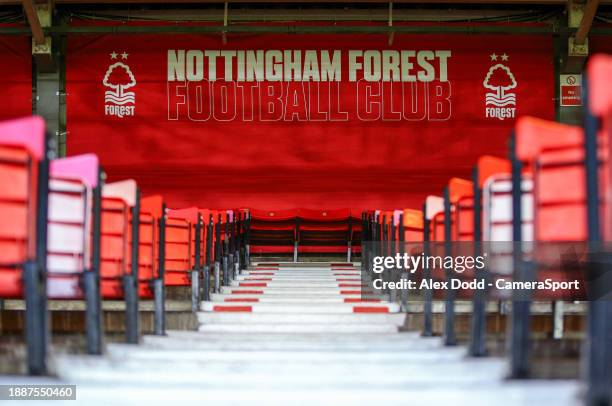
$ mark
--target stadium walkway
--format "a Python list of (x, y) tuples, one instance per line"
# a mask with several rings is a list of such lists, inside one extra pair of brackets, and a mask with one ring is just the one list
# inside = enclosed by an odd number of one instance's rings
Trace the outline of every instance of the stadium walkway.
[(508, 381), (504, 379), (506, 363), (495, 358), (469, 359), (463, 347), (443, 347), (439, 338), (424, 338), (415, 333), (398, 332), (406, 317), (399, 310), (399, 306), (362, 290), (359, 270), (349, 264), (256, 264), (202, 306), (199, 331), (170, 331), (166, 337), (145, 336), (141, 345), (110, 344), (104, 357), (64, 355), (56, 357), (55, 362), (59, 378), (0, 377), (0, 383), (71, 383), (77, 385), (77, 402), (66, 400), (65, 405), (141, 405), (226, 404), (297, 405), (343, 404), (478, 405), (578, 405), (579, 385), (573, 381)]

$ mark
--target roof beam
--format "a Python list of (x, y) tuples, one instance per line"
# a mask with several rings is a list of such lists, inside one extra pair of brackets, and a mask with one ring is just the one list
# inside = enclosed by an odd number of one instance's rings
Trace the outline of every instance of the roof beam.
[(45, 36), (36, 10), (32, 0), (22, 0), (23, 7), (29, 24), (31, 29), (32, 34), (35, 44), (40, 45), (45, 43)]
[(584, 45), (588, 36), (590, 30), (599, 5), (600, 0), (588, 0), (584, 10), (583, 16), (577, 31), (575, 35), (575, 45)]
[[(461, 0), (431, 0), (425, 2), (414, 0), (393, 0), (397, 4), (418, 4), (425, 7), (428, 4), (442, 4), (459, 5), (480, 4), (489, 6), (494, 5), (565, 5), (568, 0)], [(171, 4), (223, 4), (223, 0), (179, 0), (175, 1), (163, 0), (56, 0), (55, 4), (71, 4), (75, 5), (86, 4)], [(229, 3), (282, 3), (289, 4), (318, 3), (322, 4), (329, 3), (356, 3), (387, 4), (389, 0), (283, 0), (228, 0)], [(0, 0), (0, 6), (5, 5), (15, 5), (20, 3), (19, 0)], [(601, 0), (600, 4), (612, 4), (612, 0)]]

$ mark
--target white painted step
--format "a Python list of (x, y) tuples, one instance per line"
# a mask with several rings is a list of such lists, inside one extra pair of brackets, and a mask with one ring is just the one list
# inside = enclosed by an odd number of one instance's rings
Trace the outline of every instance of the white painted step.
[(312, 270), (308, 271), (298, 270), (250, 270), (244, 271), (240, 273), (241, 275), (260, 274), (269, 274), (289, 276), (293, 275), (300, 276), (309, 276), (332, 275), (338, 274), (349, 275), (362, 275), (361, 271), (355, 270), (337, 270)]
[(285, 263), (258, 263), (252, 264), (250, 268), (276, 268), (299, 269), (318, 269), (341, 268), (360, 268), (360, 266), (356, 264), (352, 264), (348, 263), (344, 264), (338, 263), (329, 264), (331, 263), (318, 263), (314, 262), (302, 263), (287, 262)]
[(248, 327), (252, 325), (263, 324), (354, 324), (367, 326), (381, 324), (390, 324), (396, 326), (402, 326), (407, 315), (400, 313), (371, 313), (321, 314), (264, 313), (218, 312), (198, 312), (197, 317), (199, 322), (205, 324), (243, 324)]
[(261, 303), (273, 303), (286, 304), (288, 303), (303, 304), (345, 303), (350, 302), (365, 304), (374, 303), (387, 303), (384, 299), (377, 297), (362, 298), (360, 295), (347, 296), (333, 295), (303, 295), (299, 296), (293, 295), (257, 295), (217, 294), (212, 294), (211, 297), (212, 302), (223, 303), (233, 302), (240, 303), (258, 302)]
[(245, 292), (257, 292), (260, 294), (272, 294), (270, 295), (279, 294), (283, 295), (304, 294), (331, 294), (340, 295), (344, 292), (351, 292), (352, 295), (359, 294), (369, 295), (372, 294), (372, 290), (366, 289), (361, 289), (357, 287), (337, 288), (310, 288), (304, 287), (300, 288), (282, 287), (257, 287), (245, 286), (241, 287), (237, 286), (233, 286), (229, 287), (222, 287), (221, 292), (231, 294)]
[(336, 322), (321, 324), (309, 323), (305, 324), (279, 323), (278, 322), (249, 324), (239, 322), (235, 324), (225, 323), (206, 324), (201, 324), (198, 331), (208, 333), (241, 333), (245, 334), (268, 333), (280, 334), (285, 333), (314, 334), (326, 334), (330, 333), (339, 334), (363, 334), (386, 333), (398, 333), (398, 327), (393, 324), (385, 324), (381, 323), (375, 324), (341, 324)]
[[(355, 335), (350, 337), (336, 334), (300, 335), (292, 334), (250, 334), (246, 337), (242, 333), (232, 334), (220, 334), (208, 333), (204, 334), (196, 331), (169, 331), (167, 336), (143, 336), (144, 351), (153, 348), (161, 355), (167, 352), (176, 352), (188, 354), (195, 351), (199, 353), (214, 350), (225, 351), (229, 353), (240, 351), (277, 351), (281, 353), (288, 351), (303, 351), (309, 353), (323, 351), (332, 359), (338, 353), (357, 351), (362, 353), (392, 351), (399, 354), (406, 353), (417, 358), (419, 353), (427, 354), (432, 352), (436, 354), (454, 352), (463, 356), (466, 352), (465, 348), (459, 347), (443, 347), (441, 337), (421, 337), (418, 333), (410, 332), (383, 334), (371, 334), (364, 336)], [(136, 348), (143, 348), (125, 344), (110, 344), (108, 348), (110, 353), (114, 350), (135, 353), (141, 353)], [(124, 354), (120, 354), (119, 358), (124, 358)]]
[(344, 269), (340, 268), (320, 269), (316, 270), (312, 269), (308, 270), (296, 269), (265, 268), (264, 268), (257, 269), (249, 269), (241, 271), (241, 273), (263, 273), (286, 274), (297, 274), (302, 275), (332, 273), (360, 273), (363, 272), (359, 269), (349, 269), (351, 268)]
[(366, 356), (360, 364), (358, 352), (353, 354), (353, 359), (343, 363), (326, 363), (324, 369), (314, 362), (304, 362), (294, 363), (291, 357), (273, 363), (252, 361), (245, 352), (245, 360), (241, 362), (226, 362), (212, 363), (204, 361), (195, 362), (189, 361), (173, 362), (173, 368), (164, 368), (164, 363), (156, 360), (132, 362), (119, 361), (120, 363), (104, 358), (78, 357), (58, 358), (57, 363), (58, 374), (61, 378), (78, 384), (96, 381), (101, 381), (113, 385), (121, 383), (146, 384), (151, 386), (183, 384), (189, 383), (210, 388), (218, 388), (226, 386), (228, 381), (232, 381), (232, 390), (259, 388), (267, 388), (273, 390), (287, 388), (310, 388), (314, 389), (347, 388), (357, 388), (363, 385), (391, 388), (399, 386), (422, 385), (435, 380), (439, 385), (476, 384), (494, 384), (503, 379), (506, 367), (503, 361), (493, 359), (448, 361), (441, 363), (419, 362), (390, 362), (386, 359)]
[(214, 302), (201, 302), (201, 310), (207, 312), (241, 312), (264, 313), (271, 313), (275, 314), (280, 313), (303, 313), (327, 315), (332, 314), (351, 313), (398, 313), (401, 307), (396, 303), (340, 303), (320, 304), (312, 303), (308, 304), (290, 303), (262, 303), (258, 302), (248, 303), (240, 303), (226, 302), (222, 303)]
[(289, 273), (291, 272), (307, 274), (305, 273), (342, 272), (350, 272), (361, 271), (360, 269), (350, 268), (313, 268), (315, 267), (307, 268), (298, 268), (276, 267), (260, 267), (256, 268), (250, 268), (246, 271), (271, 272), (282, 272)]
[(239, 281), (294, 281), (302, 283), (307, 282), (330, 282), (343, 281), (360, 282), (362, 279), (358, 276), (315, 276), (303, 276), (299, 277), (293, 276), (272, 276), (246, 275), (238, 275), (234, 280)]
[(283, 288), (306, 288), (310, 289), (323, 288), (358, 287), (367, 287), (360, 281), (354, 282), (340, 282), (334, 281), (326, 282), (294, 281), (289, 280), (285, 281), (232, 281), (229, 285), (237, 287), (265, 287), (276, 288), (274, 287)]
[[(235, 390), (231, 388), (233, 382), (227, 382), (225, 388), (212, 389), (189, 383), (151, 387), (147, 385), (121, 384), (114, 385), (110, 391), (108, 385), (103, 383), (81, 384), (78, 388), (78, 401), (53, 401), (53, 405), (70, 406), (80, 405), (95, 406), (128, 406), (141, 405), (154, 406), (210, 404), (215, 406), (224, 405), (263, 405), (267, 406), (332, 405), (360, 405), (369, 406), (383, 404), (387, 406), (402, 405), (420, 405), (424, 406), (453, 405), (488, 406), (494, 405), (513, 406), (551, 405), (560, 406), (577, 406), (583, 404), (576, 397), (579, 387), (576, 382), (560, 381), (509, 382), (493, 386), (449, 387), (442, 390), (435, 386), (423, 388), (407, 386), (392, 388), (381, 388), (365, 386), (361, 388), (341, 388), (316, 390), (287, 388), (270, 391), (266, 389), (247, 389)], [(3, 401), (3, 405), (22, 406), (24, 401)], [(46, 401), (27, 401), (28, 405), (49, 405)]]

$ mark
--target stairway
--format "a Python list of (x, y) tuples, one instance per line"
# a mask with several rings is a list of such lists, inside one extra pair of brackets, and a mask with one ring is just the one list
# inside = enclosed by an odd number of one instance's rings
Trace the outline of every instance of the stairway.
[[(95, 405), (156, 405), (211, 404), (302, 405), (387, 404), (427, 406), (453, 404), (488, 405), (578, 405), (578, 383), (571, 381), (505, 381), (506, 365), (504, 360), (493, 358), (467, 358), (463, 347), (443, 347), (440, 338), (422, 338), (418, 333), (398, 331), (405, 318), (396, 303), (391, 303), (362, 286), (359, 270), (350, 264), (256, 264), (204, 304), (198, 314), (199, 331), (171, 331), (165, 337), (145, 336), (141, 345), (111, 344), (104, 357), (64, 355), (55, 359), (60, 381), (77, 384), (78, 404)], [(35, 382), (32, 378), (0, 378), (0, 383)]]
[(264, 264), (256, 265), (236, 278), (229, 287), (223, 287), (221, 294), (213, 294), (211, 302), (203, 302), (202, 311), (198, 316), (201, 332), (230, 333), (351, 333), (355, 334), (372, 333), (397, 333), (398, 327), (404, 324), (405, 315), (399, 313), (399, 304), (386, 302), (382, 297), (375, 296), (362, 281), (360, 271), (351, 264)]

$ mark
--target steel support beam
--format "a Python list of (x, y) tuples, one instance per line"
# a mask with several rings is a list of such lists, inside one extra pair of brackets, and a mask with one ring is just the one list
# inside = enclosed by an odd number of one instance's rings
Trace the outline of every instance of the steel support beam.
[(22, 0), (23, 7), (29, 24), (32, 37), (32, 54), (36, 62), (38, 69), (43, 72), (54, 72), (56, 69), (52, 48), (52, 42), (51, 37), (44, 31), (52, 26), (53, 5), (49, 2), (34, 4), (33, 0)]
[[(209, 25), (169, 25), (157, 26), (153, 25), (139, 26), (126, 25), (106, 26), (68, 26), (64, 27), (56, 26), (43, 29), (46, 34), (52, 36), (56, 35), (117, 34), (209, 34), (225, 32), (229, 34), (239, 33), (318, 34), (388, 34), (392, 32), (399, 34), (489, 34), (526, 35), (549, 35), (553, 34), (570, 35), (575, 32), (575, 29), (553, 25), (543, 25), (539, 26), (527, 25), (523, 26), (497, 25), (484, 26), (467, 24), (462, 26), (444, 25), (429, 26), (409, 25), (380, 26), (354, 25), (322, 25), (318, 26), (274, 25), (230, 25), (226, 27)], [(0, 27), (0, 35), (30, 35), (29, 29), (21, 27)], [(590, 34), (603, 35), (612, 35), (612, 28), (606, 27), (593, 27)]]
[(44, 34), (37, 10), (33, 3), (33, 0), (22, 0), (23, 8), (31, 30), (33, 41), (35, 45), (41, 45), (45, 43), (45, 34)]
[[(540, 5), (544, 6), (565, 5), (567, 0), (497, 0), (493, 2), (486, 0), (429, 0), (427, 4), (439, 4), (462, 5), (482, 4), (488, 6), (492, 4), (507, 5)], [(389, 0), (283, 0), (228, 0), (228, 3), (243, 3), (253, 4), (272, 3), (295, 4), (300, 5), (304, 3), (316, 4), (337, 3), (383, 4), (387, 4)], [(86, 4), (168, 4), (168, 0), (55, 0), (56, 4), (80, 5)], [(176, 4), (219, 4), (223, 1), (217, 0), (179, 0)], [(395, 3), (402, 4), (418, 4), (422, 5), (423, 1), (411, 0), (394, 0)], [(19, 4), (19, 0), (0, 0), (0, 6), (5, 5), (14, 5)], [(612, 0), (604, 0), (601, 4), (612, 4)]]
[(572, 29), (576, 29), (575, 35), (571, 35), (568, 39), (568, 56), (564, 71), (572, 73), (576, 73), (581, 72), (589, 52), (588, 36), (600, 2), (600, 0), (587, 0), (585, 1), (571, 0), (568, 3), (568, 26)]
[(588, 0), (585, 6), (583, 16), (575, 36), (574, 45), (584, 45), (590, 30), (599, 5), (600, 0)]

